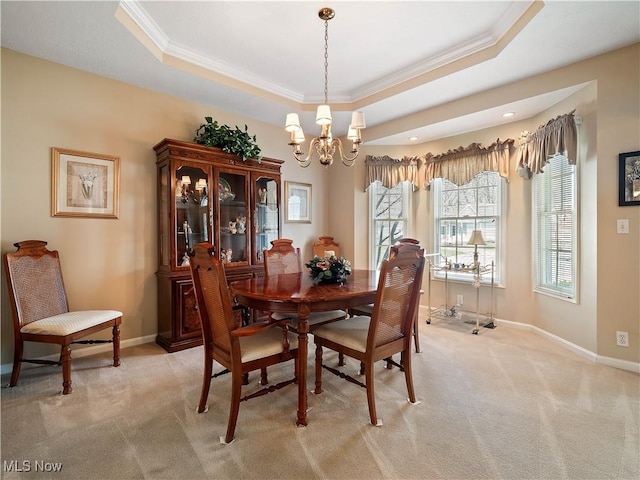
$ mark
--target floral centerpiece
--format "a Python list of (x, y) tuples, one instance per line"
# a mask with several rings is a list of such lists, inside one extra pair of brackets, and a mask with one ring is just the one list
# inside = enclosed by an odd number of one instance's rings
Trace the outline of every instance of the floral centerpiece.
[(343, 257), (329, 256), (331, 257), (322, 257), (316, 256), (304, 265), (311, 270), (311, 276), (314, 284), (323, 283), (343, 283), (347, 281), (347, 276), (351, 274), (352, 267), (350, 262)]

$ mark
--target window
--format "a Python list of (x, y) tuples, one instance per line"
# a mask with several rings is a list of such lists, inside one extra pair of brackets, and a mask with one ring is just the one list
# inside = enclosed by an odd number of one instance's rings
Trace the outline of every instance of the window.
[(411, 188), (410, 182), (405, 181), (390, 189), (383, 186), (377, 181), (369, 185), (370, 207), (371, 216), (370, 223), (371, 232), (370, 237), (370, 269), (379, 270), (382, 261), (388, 257), (389, 248), (400, 239), (408, 235), (409, 229), (410, 196)]
[(435, 232), (434, 249), (441, 254), (440, 261), (445, 262), (444, 258), (453, 264), (473, 265), (475, 246), (467, 245), (473, 230), (480, 230), (487, 245), (477, 247), (479, 264), (487, 265), (494, 261), (494, 282), (500, 282), (500, 255), (502, 223), (503, 221), (505, 180), (496, 172), (484, 172), (477, 175), (467, 184), (458, 186), (446, 179), (441, 178), (433, 180)]
[(535, 291), (572, 299), (576, 299), (577, 243), (577, 219), (576, 170), (574, 165), (569, 164), (568, 159), (562, 155), (556, 155), (548, 161), (544, 168), (544, 173), (535, 175), (533, 186), (533, 212)]

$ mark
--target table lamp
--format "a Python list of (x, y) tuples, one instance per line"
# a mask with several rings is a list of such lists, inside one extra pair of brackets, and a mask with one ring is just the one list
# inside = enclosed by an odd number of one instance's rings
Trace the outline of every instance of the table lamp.
[(480, 230), (473, 230), (470, 238), (466, 245), (475, 245), (474, 256), (474, 266), (478, 266), (478, 256), (477, 245), (487, 245)]

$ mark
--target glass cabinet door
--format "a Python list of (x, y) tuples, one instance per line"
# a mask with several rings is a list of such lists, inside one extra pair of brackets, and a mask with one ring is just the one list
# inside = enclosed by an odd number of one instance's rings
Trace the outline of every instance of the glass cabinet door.
[(209, 202), (209, 186), (208, 173), (200, 167), (183, 165), (177, 168), (175, 174), (176, 183), (174, 200), (176, 212), (175, 216), (176, 222), (176, 248), (175, 257), (176, 267), (188, 267), (189, 263), (188, 253), (195, 244), (202, 242), (211, 241), (211, 210)]
[(258, 176), (254, 181), (255, 202), (254, 221), (255, 238), (253, 243), (254, 247), (255, 262), (263, 262), (264, 250), (271, 248), (271, 241), (280, 237), (279, 228), (279, 183), (273, 178), (266, 176)]
[(221, 170), (218, 174), (219, 236), (219, 258), (223, 263), (244, 264), (249, 265), (249, 239), (247, 229), (249, 223), (248, 216), (248, 179), (246, 175), (242, 174), (227, 172)]
[(158, 168), (158, 190), (159, 194), (158, 225), (159, 232), (158, 247), (158, 264), (159, 268), (171, 268), (171, 240), (172, 236), (171, 219), (171, 209), (173, 201), (172, 194), (170, 170), (168, 164), (164, 164)]

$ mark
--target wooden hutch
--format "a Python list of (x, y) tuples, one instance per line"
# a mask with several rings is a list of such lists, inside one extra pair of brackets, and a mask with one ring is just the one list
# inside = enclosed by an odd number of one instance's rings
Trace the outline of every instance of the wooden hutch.
[(178, 140), (165, 139), (155, 146), (158, 188), (158, 334), (155, 341), (170, 353), (202, 344), (201, 327), (195, 304), (187, 253), (195, 243), (207, 241), (215, 246), (217, 255), (224, 263), (228, 282), (263, 275), (263, 250), (270, 247), (270, 241), (280, 237), (281, 166), (284, 161), (267, 158), (246, 160), (218, 149)]

